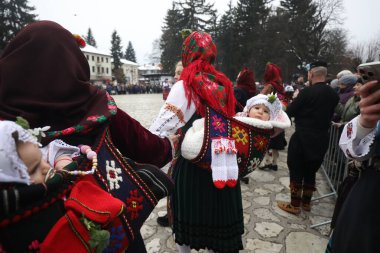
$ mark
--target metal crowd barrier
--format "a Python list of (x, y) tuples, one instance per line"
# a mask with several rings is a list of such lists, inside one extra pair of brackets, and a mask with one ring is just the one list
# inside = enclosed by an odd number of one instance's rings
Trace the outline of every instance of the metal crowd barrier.
[[(322, 171), (326, 179), (331, 190), (331, 192), (321, 196), (313, 198), (312, 201), (319, 200), (328, 197), (333, 197), (337, 198), (337, 193), (341, 184), (343, 180), (346, 176), (347, 172), (348, 159), (347, 159), (342, 151), (339, 146), (339, 141), (341, 132), (339, 128), (335, 126), (330, 126), (330, 136), (328, 149), (325, 155), (324, 161), (321, 166)], [(309, 227), (314, 228), (331, 223), (331, 219), (311, 226)]]

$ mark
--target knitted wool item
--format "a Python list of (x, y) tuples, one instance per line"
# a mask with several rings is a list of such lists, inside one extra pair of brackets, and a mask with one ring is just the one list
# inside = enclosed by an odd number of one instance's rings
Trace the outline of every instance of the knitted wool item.
[(224, 153), (225, 147), (222, 141), (225, 138), (213, 138), (211, 143), (212, 153), (211, 151), (212, 157), (211, 164), (212, 176), (213, 182), (216, 188), (221, 189), (225, 187), (227, 180), (226, 156), (226, 155), (225, 151)]
[(227, 148), (226, 151), (226, 159), (227, 179), (227, 183), (226, 181), (227, 186), (231, 187), (235, 187), (237, 183), (239, 170), (237, 162), (237, 151), (235, 147), (235, 140), (233, 139), (225, 139), (223, 138), (222, 140)]

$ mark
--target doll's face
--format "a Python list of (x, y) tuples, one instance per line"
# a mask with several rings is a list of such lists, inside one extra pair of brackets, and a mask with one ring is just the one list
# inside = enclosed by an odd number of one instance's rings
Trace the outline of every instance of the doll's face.
[(37, 145), (30, 142), (25, 142), (19, 141), (17, 144), (17, 151), (21, 160), (23, 161), (27, 168), (31, 179), (31, 183), (41, 183), (45, 181), (45, 177), (50, 168), (50, 166), (47, 162), (42, 159), (42, 153)]
[(270, 119), (270, 111), (268, 107), (263, 104), (258, 104), (256, 105), (255, 105), (249, 110), (248, 117), (254, 118), (262, 120), (267, 121)]

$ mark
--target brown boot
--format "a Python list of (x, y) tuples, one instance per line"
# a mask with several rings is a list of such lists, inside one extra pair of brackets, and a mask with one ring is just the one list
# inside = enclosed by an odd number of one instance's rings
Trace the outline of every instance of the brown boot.
[(302, 205), (301, 205), (303, 210), (307, 212), (310, 212), (311, 210), (311, 200), (313, 193), (313, 192), (315, 189), (315, 187), (310, 185), (303, 185), (302, 200)]
[(292, 203), (281, 201), (277, 201), (277, 204), (279, 208), (289, 213), (295, 214), (299, 214), (301, 212), (301, 208), (300, 207), (296, 207), (291, 204)]
[(287, 212), (294, 214), (299, 214), (301, 211), (300, 204), (301, 206), (301, 199), (302, 187), (300, 184), (293, 182), (291, 182), (290, 185), (291, 196), (291, 200), (290, 204), (289, 202), (278, 201), (277, 203), (279, 208)]

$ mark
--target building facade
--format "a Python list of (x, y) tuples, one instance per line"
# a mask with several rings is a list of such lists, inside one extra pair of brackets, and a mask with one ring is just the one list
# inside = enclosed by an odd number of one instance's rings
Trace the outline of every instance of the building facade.
[(137, 63), (125, 59), (121, 59), (122, 67), (121, 65), (124, 74), (125, 76), (127, 86), (128, 85), (134, 85), (138, 84), (138, 67), (139, 67)]
[(112, 56), (108, 53), (100, 50), (90, 45), (85, 45), (87, 46), (81, 49), (88, 61), (90, 68), (90, 80), (95, 83), (104, 82), (110, 82), (112, 79), (112, 67), (111, 62)]

